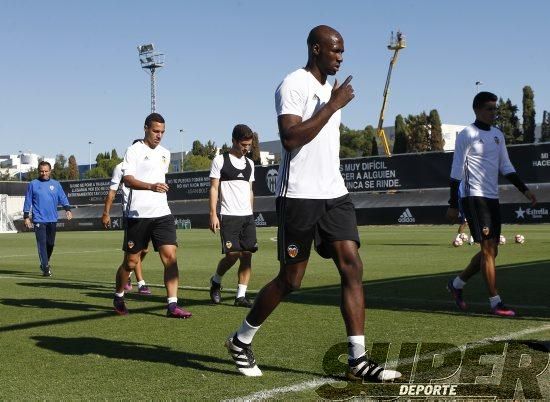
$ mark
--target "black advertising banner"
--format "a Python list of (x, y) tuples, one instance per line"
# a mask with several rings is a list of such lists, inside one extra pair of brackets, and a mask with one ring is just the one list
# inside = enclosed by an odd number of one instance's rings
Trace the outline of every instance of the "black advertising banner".
[[(68, 200), (71, 205), (79, 205), (100, 204), (104, 203), (106, 197), (109, 191), (110, 183), (110, 179), (87, 179), (89, 180), (75, 181), (64, 181), (60, 183), (67, 196)], [(122, 195), (121, 190), (119, 189), (115, 198), (115, 203), (120, 203)]]
[[(381, 156), (340, 160), (340, 171), (349, 192), (394, 191), (428, 188), (440, 188), (448, 186), (449, 177), (453, 154), (435, 152), (422, 154), (403, 154), (390, 157)], [(511, 161), (522, 179), (527, 183), (541, 183), (550, 182), (550, 143), (514, 146), (508, 148)], [(170, 189), (167, 195), (169, 201), (207, 199), (210, 185), (209, 171), (167, 174), (167, 183)], [(106, 179), (93, 179), (91, 180), (61, 182), (71, 205), (102, 204), (108, 192), (110, 180)], [(255, 166), (255, 181), (253, 187), (255, 196), (274, 196), (279, 165)], [(505, 178), (501, 178), (501, 184), (509, 184)], [(120, 202), (120, 190), (116, 202)]]

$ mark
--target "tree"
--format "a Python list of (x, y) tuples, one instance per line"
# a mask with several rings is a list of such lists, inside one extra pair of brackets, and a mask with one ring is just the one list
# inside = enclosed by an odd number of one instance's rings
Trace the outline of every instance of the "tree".
[(183, 164), (183, 171), (193, 171), (208, 170), (211, 164), (211, 160), (206, 156), (190, 154), (185, 157)]
[(407, 153), (407, 138), (408, 136), (407, 127), (401, 114), (396, 116), (395, 123), (395, 133), (393, 151), (394, 155), (395, 154)]
[(258, 134), (254, 131), (251, 149), (249, 153), (249, 158), (253, 161), (255, 165), (257, 165), (261, 164), (261, 158), (259, 142), (259, 138)]
[(113, 148), (111, 152), (111, 159), (121, 159), (118, 156), (118, 154), (116, 150), (116, 149)]
[(67, 180), (68, 178), (68, 172), (69, 170), (67, 166), (66, 168), (67, 162), (67, 161), (66, 157), (62, 154), (57, 154), (56, 157), (53, 169), (51, 175), (52, 178), (56, 180)]
[(35, 179), (39, 178), (39, 173), (38, 168), (33, 168), (26, 172), (25, 176), (25, 180), (30, 182), (31, 181)]
[(495, 125), (504, 133), (506, 145), (514, 144), (522, 141), (521, 131), (519, 127), (519, 119), (516, 115), (518, 111), (518, 107), (512, 104), (509, 98), (505, 103), (501, 97), (497, 105), (497, 117), (495, 123)]
[(71, 155), (69, 158), (68, 175), (68, 179), (71, 180), (78, 180), (80, 175), (79, 174), (78, 163), (77, 165), (76, 159), (74, 155)]
[(199, 156), (205, 156), (205, 152), (204, 147), (200, 141), (199, 140), (195, 140), (192, 144), (192, 149), (191, 151), (192, 155)]
[(543, 114), (543, 118), (541, 126), (541, 135), (540, 142), (546, 142), (550, 141), (550, 114), (548, 111), (544, 111)]
[(363, 151), (362, 156), (368, 156), (377, 155), (378, 153), (376, 139), (376, 131), (373, 126), (369, 125), (363, 130), (364, 134), (364, 147)]
[(340, 158), (344, 158), (355, 157), (363, 156), (364, 151), (366, 147), (365, 140), (365, 135), (363, 130), (352, 130), (345, 126), (346, 125), (340, 124)]
[(87, 178), (111, 178), (114, 168), (123, 160), (117, 156), (116, 150), (112, 150), (115, 152), (111, 153), (107, 152), (103, 153), (99, 153), (96, 158), (96, 166), (90, 170), (86, 174)]
[(411, 152), (424, 152), (428, 151), (430, 146), (429, 141), (429, 135), (428, 118), (425, 112), (420, 113), (422, 114), (416, 115), (410, 115), (404, 120), (407, 126), (407, 130), (409, 133), (407, 149)]
[(522, 101), (523, 109), (523, 143), (534, 143), (535, 139), (535, 115), (534, 92), (530, 86), (523, 86), (523, 97)]
[(428, 117), (428, 121), (430, 134), (430, 142), (429, 151), (443, 151), (445, 142), (443, 138), (442, 132), (441, 121), (438, 113), (436, 109), (432, 109)]
[(223, 154), (229, 152), (231, 150), (232, 146), (228, 145), (225, 142), (220, 149), (220, 154)]

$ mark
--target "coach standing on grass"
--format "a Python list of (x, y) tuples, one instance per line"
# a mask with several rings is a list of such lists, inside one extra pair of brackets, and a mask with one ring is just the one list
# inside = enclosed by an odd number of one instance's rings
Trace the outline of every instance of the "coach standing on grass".
[(496, 120), (497, 96), (489, 92), (480, 92), (474, 97), (473, 108), (476, 118), (475, 122), (467, 127), (457, 135), (450, 179), (450, 197), (447, 217), (452, 221), (457, 221), (459, 202), (462, 207), (472, 236), (475, 242), (480, 244), (481, 249), (471, 260), (468, 266), (456, 277), (448, 282), (447, 287), (459, 308), (464, 311), (466, 307), (462, 294), (464, 285), (472, 276), (481, 271), (484, 277), (489, 295), (490, 311), (493, 315), (509, 317), (515, 316), (515, 311), (503, 304), (496, 286), (496, 269), (495, 262), (498, 252), (498, 246), (501, 229), (501, 222), (498, 189), (498, 181), (499, 173), (503, 175), (522, 192), (534, 207), (536, 203), (536, 197), (521, 180), (510, 161), (506, 147), (503, 133), (497, 128), (492, 126)]
[(252, 340), (259, 328), (286, 296), (301, 286), (310, 255), (311, 246), (314, 241), (316, 250), (322, 257), (333, 259), (341, 278), (341, 311), (346, 328), (348, 345), (349, 378), (357, 380), (380, 381), (398, 379), (402, 374), (393, 370), (387, 370), (368, 358), (366, 353), (364, 332), (365, 312), (363, 285), (363, 264), (358, 253), (359, 238), (354, 207), (340, 172), (339, 152), (341, 111), (354, 97), (350, 76), (339, 86), (336, 81), (333, 87), (326, 78), (337, 73), (343, 60), (344, 41), (340, 33), (328, 26), (321, 25), (311, 30), (307, 39), (308, 59), (306, 66), (288, 75), (276, 90), (275, 100), (280, 138), (284, 149), (277, 181), (278, 253), (280, 264), (279, 274), (260, 291), (250, 312), (236, 333), (227, 340), (226, 345), (239, 371), (246, 376), (261, 376), (262, 372), (256, 364), (251, 347)]
[[(51, 268), (49, 262), (54, 248), (56, 232), (56, 226), (58, 219), (57, 206), (62, 205), (65, 210), (66, 216), (68, 220), (72, 219), (71, 207), (65, 194), (59, 182), (50, 178), (51, 174), (51, 166), (49, 162), (43, 161), (38, 164), (39, 178), (31, 181), (28, 185), (23, 208), (25, 226), (30, 229), (34, 227), (40, 263), (40, 268), (43, 276), (51, 276)], [(32, 223), (30, 216), (32, 210)]]
[(158, 252), (164, 268), (164, 281), (167, 294), (167, 317), (184, 319), (193, 316), (190, 312), (179, 307), (177, 301), (179, 274), (177, 259), (177, 239), (175, 222), (168, 205), (167, 196), (168, 187), (165, 176), (168, 171), (170, 160), (170, 152), (160, 144), (165, 132), (165, 120), (159, 113), (151, 113), (145, 120), (143, 141), (136, 142), (127, 149), (122, 166), (124, 185), (130, 189), (128, 197), (125, 233), (123, 245), (125, 256), (123, 264), (119, 267), (116, 277), (116, 289), (113, 303), (116, 313), (120, 315), (127, 315), (128, 311), (124, 299), (124, 287), (128, 280), (131, 273), (139, 263), (142, 251), (148, 247), (148, 242), (152, 241), (154, 250)]

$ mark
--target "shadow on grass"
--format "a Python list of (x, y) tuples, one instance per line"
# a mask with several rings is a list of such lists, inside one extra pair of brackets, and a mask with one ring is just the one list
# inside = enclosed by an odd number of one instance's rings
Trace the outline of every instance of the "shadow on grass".
[(3, 304), (7, 306), (18, 307), (27, 307), (45, 309), (57, 309), (77, 311), (112, 311), (112, 309), (105, 306), (90, 305), (90, 304), (72, 301), (47, 299), (40, 298), (38, 299), (0, 299), (0, 304)]
[[(236, 370), (230, 357), (222, 358), (175, 350), (165, 346), (136, 343), (132, 342), (120, 341), (91, 337), (68, 338), (47, 336), (35, 336), (30, 338), (35, 340), (38, 347), (66, 355), (76, 355), (80, 356), (90, 354), (104, 356), (108, 358), (157, 363), (168, 364), (178, 367), (190, 368), (195, 370), (212, 372), (243, 377)], [(263, 370), (315, 375), (315, 373), (273, 366), (262, 365)], [(211, 366), (220, 364), (232, 367), (228, 370), (211, 367)]]
[[(408, 276), (364, 282), (366, 303), (367, 308), (402, 311), (434, 312), (448, 314), (466, 314), (490, 315), (488, 311), (488, 297), (484, 282), (481, 274), (474, 276), (469, 282), (464, 291), (464, 297), (469, 306), (466, 312), (459, 311), (446, 289), (447, 281), (457, 275), (458, 271), (424, 275)], [(510, 306), (515, 308), (518, 315), (515, 319), (546, 320), (550, 317), (550, 307), (547, 296), (547, 287), (550, 280), (550, 260), (542, 260), (525, 263), (497, 266), (497, 283), (504, 301)], [(340, 302), (340, 285), (335, 285), (305, 288), (288, 296), (285, 302), (306, 304), (339, 306)], [(307, 284), (307, 274), (303, 284)], [(368, 271), (368, 264), (364, 269)]]

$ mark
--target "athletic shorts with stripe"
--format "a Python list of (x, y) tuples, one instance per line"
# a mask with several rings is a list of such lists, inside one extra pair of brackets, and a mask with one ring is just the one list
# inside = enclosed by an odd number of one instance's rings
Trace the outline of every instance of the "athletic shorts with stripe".
[(276, 203), (278, 222), (278, 259), (284, 264), (294, 264), (309, 259), (310, 255), (312, 242), (315, 242), (315, 249), (322, 258), (332, 258), (330, 243), (340, 240), (348, 240), (355, 241), (359, 247), (360, 243), (357, 226), (355, 210), (350, 194), (334, 199), (305, 199), (278, 197)]
[(221, 215), (220, 224), (220, 232), (222, 247), (222, 253), (226, 254), (230, 252), (248, 251), (253, 253), (257, 251), (258, 247), (256, 233), (256, 227), (253, 215), (243, 216), (225, 215)]
[(162, 217), (154, 218), (127, 218), (123, 245), (122, 249), (126, 252), (133, 254), (138, 253), (147, 248), (149, 241), (152, 241), (155, 252), (163, 245), (178, 245), (177, 241), (176, 228), (174, 218), (171, 214)]
[(474, 196), (465, 197), (460, 200), (471, 234), (476, 242), (478, 243), (485, 239), (495, 239), (497, 242), (501, 233), (501, 218), (500, 213), (499, 200), (490, 198)]

